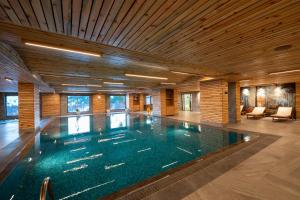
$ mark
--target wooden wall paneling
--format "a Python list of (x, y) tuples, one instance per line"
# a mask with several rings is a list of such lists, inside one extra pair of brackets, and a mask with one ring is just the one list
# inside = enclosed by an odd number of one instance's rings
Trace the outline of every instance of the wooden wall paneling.
[(201, 122), (206, 123), (224, 124), (228, 123), (228, 94), (227, 96), (228, 90), (228, 83), (223, 80), (218, 80), (214, 81), (200, 82), (200, 96), (201, 94), (200, 101), (200, 118)]
[(300, 82), (296, 82), (296, 118), (299, 119), (300, 119)]
[(60, 116), (61, 107), (60, 106), (60, 95), (58, 94), (42, 94), (41, 97), (41, 106), (42, 118), (53, 116)]
[(39, 92), (37, 88), (34, 84), (30, 83), (18, 83), (18, 89), (19, 109), (19, 128), (20, 130), (27, 129), (36, 129), (39, 127), (40, 117), (40, 103)]
[(106, 95), (104, 94), (93, 94), (92, 99), (93, 104), (92, 107), (94, 115), (96, 113), (105, 113), (106, 111)]
[(41, 30), (46, 31), (50, 30), (50, 28), (48, 28), (48, 25), (44, 15), (42, 6), (40, 0), (31, 0), (31, 5), (33, 9), (40, 26)]
[[(139, 111), (140, 111), (140, 94), (138, 94), (132, 93), (134, 94), (129, 94), (129, 109), (134, 112)], [(138, 98), (137, 100), (135, 99)]]
[(160, 89), (160, 115), (162, 116), (166, 116), (167, 114), (166, 98), (166, 89)]
[(140, 94), (140, 111), (144, 111), (145, 99), (145, 94)]

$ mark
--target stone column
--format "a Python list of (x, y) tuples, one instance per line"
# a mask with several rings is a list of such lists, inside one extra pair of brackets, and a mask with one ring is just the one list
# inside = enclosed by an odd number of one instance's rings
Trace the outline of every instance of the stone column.
[(32, 83), (18, 83), (18, 89), (19, 109), (19, 129), (22, 130), (26, 130), (28, 129), (35, 130), (39, 128), (40, 118), (40, 104), (39, 91), (37, 87)]
[(296, 82), (296, 104), (295, 102), (296, 106), (295, 104), (296, 114), (296, 119), (300, 119), (300, 82)]
[(228, 85), (228, 114), (229, 122), (232, 123), (240, 122), (241, 118), (240, 115), (240, 87), (239, 83), (235, 82), (229, 82)]

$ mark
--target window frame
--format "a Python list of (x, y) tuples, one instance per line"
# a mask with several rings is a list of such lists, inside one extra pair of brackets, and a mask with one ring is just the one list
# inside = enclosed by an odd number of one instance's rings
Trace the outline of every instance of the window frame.
[[(8, 115), (7, 112), (7, 97), (10, 96), (17, 96), (19, 99), (18, 94), (19, 93), (5, 93), (4, 95), (4, 99), (3, 103), (4, 101), (5, 116), (6, 119), (17, 119), (19, 116), (19, 111), (17, 115)], [(19, 107), (19, 102), (18, 104), (18, 109)]]
[(80, 113), (87, 113), (91, 112), (91, 96), (89, 95), (85, 95), (71, 94), (67, 94), (69, 95), (65, 95), (67, 96), (66, 100), (67, 112), (68, 114), (72, 114), (76, 113), (76, 111), (72, 112), (69, 111), (69, 106), (68, 102), (69, 104), (68, 98), (69, 100), (69, 96), (74, 96), (79, 97), (83, 96), (85, 97), (89, 97), (89, 110), (87, 111), (80, 111)]

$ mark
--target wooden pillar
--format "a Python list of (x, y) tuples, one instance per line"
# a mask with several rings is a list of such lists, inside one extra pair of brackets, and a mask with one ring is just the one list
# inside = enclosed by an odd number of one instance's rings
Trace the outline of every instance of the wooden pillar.
[(144, 94), (140, 94), (140, 111), (144, 111), (145, 99), (145, 95)]
[(228, 84), (226, 81), (222, 80), (214, 80), (216, 81), (211, 81), (201, 82), (200, 85), (200, 119), (202, 123), (210, 123), (222, 125), (228, 123)]
[(47, 117), (54, 116), (58, 116), (62, 115), (60, 113), (61, 109), (60, 96), (59, 94), (42, 94), (41, 97), (41, 108), (42, 118)]
[(105, 94), (94, 94), (92, 97), (92, 105), (93, 113), (105, 113), (106, 111), (105, 106), (106, 108), (106, 98)]
[(18, 83), (19, 114), (19, 128), (20, 130), (27, 129), (31, 129), (35, 130), (39, 128), (40, 118), (40, 106), (39, 91), (37, 87), (32, 83)]
[(300, 119), (300, 82), (296, 82), (296, 103), (295, 107), (296, 111), (296, 118), (299, 119)]
[(153, 114), (156, 115), (167, 116), (176, 115), (178, 112), (178, 97), (177, 90), (175, 89), (159, 89), (157, 90), (153, 90), (151, 94), (152, 95), (153, 107)]

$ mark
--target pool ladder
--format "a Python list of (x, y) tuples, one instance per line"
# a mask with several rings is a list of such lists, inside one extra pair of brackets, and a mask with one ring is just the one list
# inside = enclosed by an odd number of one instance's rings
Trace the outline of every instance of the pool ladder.
[(51, 200), (54, 200), (54, 195), (52, 190), (51, 185), (50, 177), (46, 177), (43, 181), (41, 186), (40, 189), (40, 200), (46, 200), (47, 196), (47, 194), (48, 194)]

